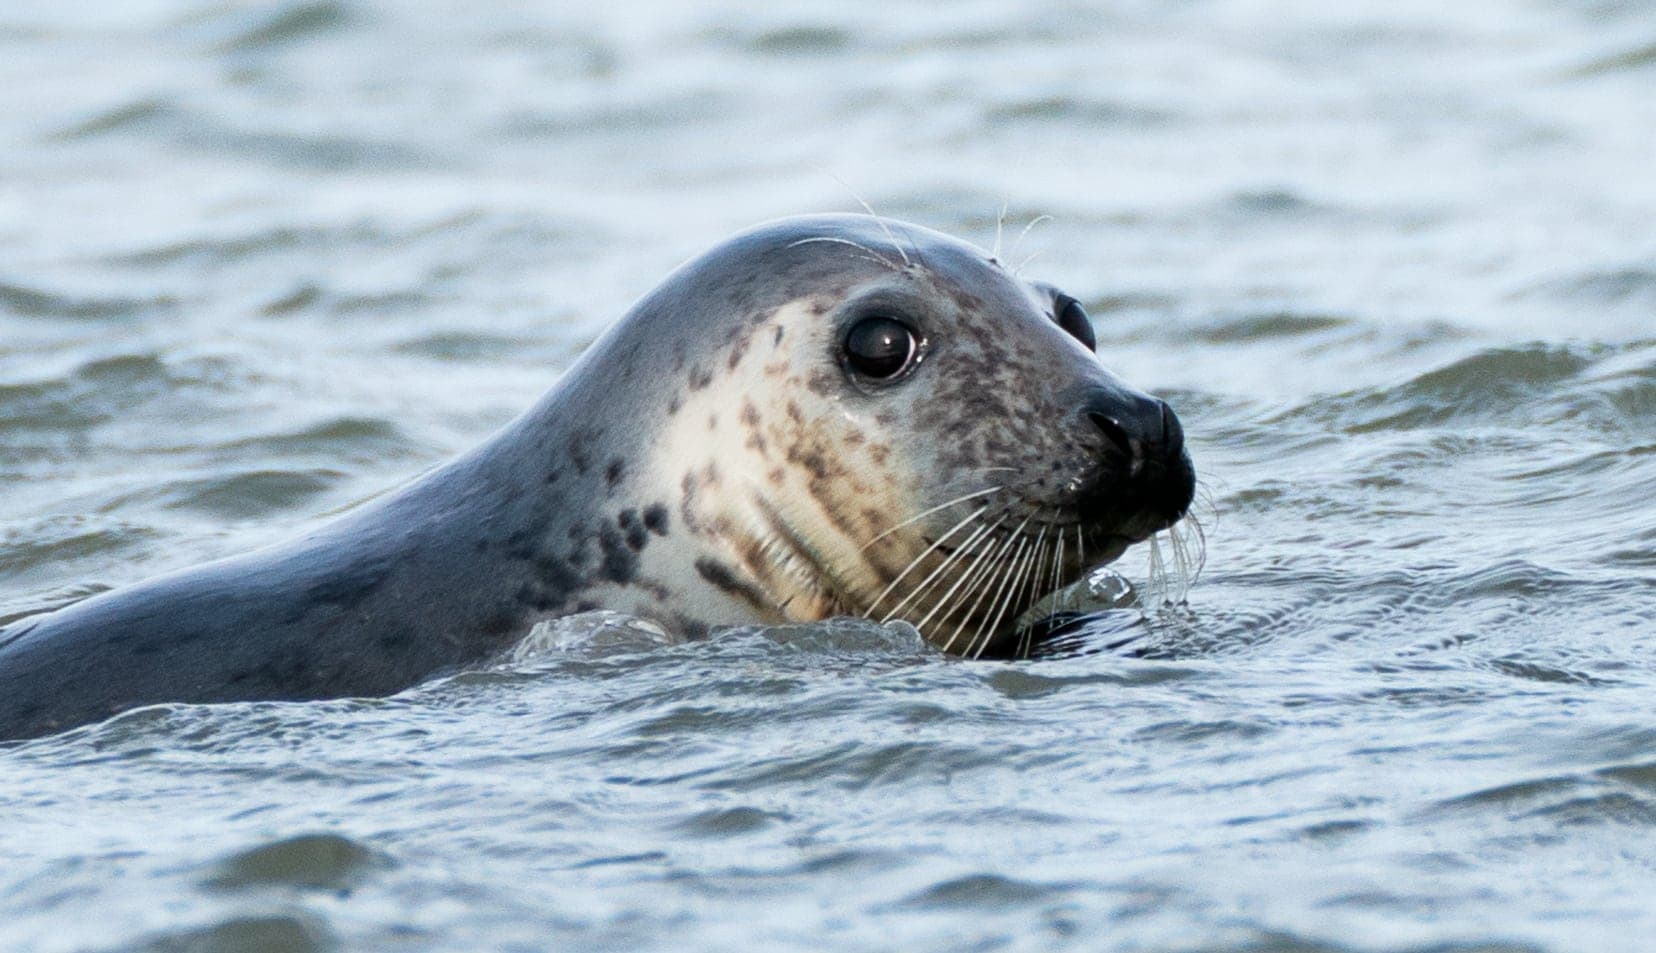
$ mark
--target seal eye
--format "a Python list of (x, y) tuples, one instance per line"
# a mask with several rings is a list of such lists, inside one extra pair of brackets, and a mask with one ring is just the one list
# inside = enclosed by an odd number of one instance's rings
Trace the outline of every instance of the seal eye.
[(844, 341), (843, 349), (847, 360), (852, 369), (865, 376), (878, 380), (888, 380), (897, 376), (914, 362), (918, 349), (918, 342), (914, 333), (907, 325), (890, 317), (876, 316), (863, 319), (852, 326)]
[(1096, 352), (1096, 341), (1093, 326), (1085, 311), (1077, 300), (1066, 295), (1060, 295), (1055, 302), (1054, 309), (1055, 318), (1060, 327), (1081, 343), (1090, 351)]

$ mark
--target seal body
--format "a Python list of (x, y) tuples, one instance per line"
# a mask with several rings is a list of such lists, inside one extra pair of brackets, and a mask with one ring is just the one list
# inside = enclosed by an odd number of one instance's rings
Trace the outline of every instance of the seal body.
[(721, 625), (812, 620), (843, 613), (909, 621), (945, 651), (974, 655), (1003, 650), (1011, 620), (1041, 596), (1182, 516), (1195, 480), (1177, 420), (1164, 404), (1128, 388), (1099, 363), (1080, 307), (1052, 288), (1019, 280), (981, 249), (922, 228), (853, 214), (786, 218), (745, 232), (675, 271), (596, 342), (543, 400), (474, 451), (298, 540), (106, 593), (0, 630), (0, 738), (45, 734), (143, 704), (382, 695), (502, 653), (542, 619), (599, 608), (635, 613), (694, 637)]

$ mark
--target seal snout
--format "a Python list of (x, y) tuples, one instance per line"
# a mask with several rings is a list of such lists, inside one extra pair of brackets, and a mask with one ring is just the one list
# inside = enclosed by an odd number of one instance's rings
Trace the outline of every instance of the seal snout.
[(1167, 402), (1145, 395), (1100, 389), (1087, 398), (1082, 416), (1103, 438), (1100, 446), (1098, 474), (1083, 491), (1080, 506), (1084, 518), (1099, 523), (1140, 524), (1144, 516), (1153, 517), (1156, 530), (1179, 520), (1188, 509), (1194, 496), (1195, 472), (1185, 446), (1183, 427)]

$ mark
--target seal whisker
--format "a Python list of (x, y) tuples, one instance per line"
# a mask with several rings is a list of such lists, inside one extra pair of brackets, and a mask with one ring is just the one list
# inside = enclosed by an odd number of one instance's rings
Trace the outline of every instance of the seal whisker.
[[(1050, 582), (1052, 567), (1051, 563), (1052, 551), (1045, 541), (1046, 533), (1053, 528), (1050, 520), (1038, 535), (1032, 555), (1028, 586), (1023, 609), (1019, 612), (1026, 612), (1053, 590), (1043, 587), (1043, 581)], [(1020, 639), (1020, 645), (1025, 646), (1030, 644), (1032, 629), (1025, 626)]]
[(883, 217), (876, 213), (872, 206), (846, 182), (842, 179), (829, 173), (863, 208), (881, 229), (894, 248), (903, 259), (904, 265), (911, 266), (912, 262)]
[[(1019, 613), (1038, 599), (1039, 581), (1044, 554), (1044, 542), (1038, 539), (1036, 544), (1031, 547), (1029, 558), (1023, 568), (1015, 590), (1015, 596), (1009, 603), (1009, 609), (1013, 614), (1009, 618), (1015, 621)], [(991, 639), (986, 639), (984, 643), (978, 650), (979, 654), (986, 650)]]
[(975, 543), (981, 535), (987, 531), (988, 527), (981, 527), (969, 536), (962, 546), (954, 551), (923, 580), (918, 587), (913, 589), (881, 620), (882, 624), (890, 621), (898, 615), (904, 607), (930, 587), (936, 579), (961, 557), (966, 548)]
[(787, 247), (791, 248), (803, 245), (818, 243), (840, 244), (859, 249), (867, 254), (855, 256), (881, 265), (893, 271), (901, 272), (901, 267), (867, 246), (851, 240), (832, 236), (820, 236), (800, 240), (790, 243)]
[(1014, 275), (1018, 275), (1043, 253), (1038, 250), (1023, 260), (1013, 271)]
[[(1058, 535), (1054, 565), (1055, 569), (1054, 590), (1062, 589), (1065, 585), (1062, 577), (1065, 565), (1064, 556), (1066, 555), (1067, 539), (1061, 530)], [(1073, 592), (1060, 602), (1059, 608), (1064, 608), (1073, 597)]]
[[(986, 571), (978, 581), (979, 584), (993, 577), (995, 571), (1003, 566), (1001, 560), (1019, 538), (1024, 525), (1028, 523), (1030, 517), (1026, 516), (1023, 522), (1010, 533), (990, 558), (986, 566)], [(979, 607), (994, 587), (991, 582), (978, 590), (978, 594), (947, 643), (942, 647), (945, 652), (949, 651), (976, 613)]]
[(928, 509), (892, 526), (871, 539), (859, 548), (858, 553), (863, 552), (880, 540), (894, 532), (925, 517), (954, 505), (984, 496), (1002, 489), (999, 485), (963, 495)]
[[(1050, 562), (1047, 567), (1045, 587), (1037, 585), (1036, 601), (1057, 593), (1062, 583), (1062, 558), (1064, 550), (1065, 536), (1060, 529), (1056, 534), (1050, 550)], [(1033, 652), (1033, 626), (1028, 626), (1024, 630), (1020, 643), (1019, 657), (1027, 658)], [(1063, 607), (1056, 599), (1049, 608), (1049, 613), (1058, 611)]]
[[(1006, 586), (1004, 599), (997, 595), (997, 608), (992, 621), (985, 627), (980, 627), (981, 639), (975, 634), (973, 641), (968, 643), (969, 654), (975, 660), (981, 658), (982, 653), (993, 639), (1001, 620), (1014, 603), (1018, 593), (1023, 587), (1028, 570), (1029, 559), (1024, 555), (1029, 540), (1025, 539), (1020, 542), (1018, 549), (1009, 565), (1011, 567), (1005, 577), (1011, 584)], [(1032, 545), (1029, 549), (1032, 556), (1034, 551)]]
[[(1188, 515), (1169, 529), (1171, 530), (1187, 525), (1192, 533), (1188, 536), (1181, 536), (1179, 543), (1187, 565), (1194, 564), (1190, 571), (1190, 576), (1192, 584), (1199, 577), (1205, 565), (1206, 555), (1206, 537), (1205, 530), (1200, 521), (1193, 515)], [(1194, 558), (1189, 557), (1188, 548), (1193, 545), (1195, 550)]]
[[(1184, 603), (1190, 588), (1200, 574), (1205, 557), (1205, 541), (1198, 523), (1189, 516), (1167, 528), (1168, 545), (1178, 588), (1177, 597), (1170, 600), (1175, 603)], [(1191, 552), (1193, 542), (1196, 549), (1195, 554)]]
[[(1024, 240), (1036, 226), (1044, 222), (1053, 220), (1050, 214), (1040, 214), (1027, 223), (1007, 253), (1008, 258), (1014, 256)], [(1026, 266), (1033, 256), (1022, 263)], [(1024, 265), (1020, 265), (1015, 271), (1021, 271)]]
[(1015, 595), (1019, 585), (1013, 580), (1021, 578), (1021, 568), (1025, 562), (1025, 552), (1029, 547), (1029, 540), (1021, 535), (1022, 526), (1015, 534), (1018, 539), (1018, 546), (1005, 566), (1000, 583), (990, 604), (995, 610), (992, 618), (986, 613), (983, 621), (963, 651), (970, 653), (974, 645), (978, 645), (974, 658), (979, 657), (983, 647), (993, 636)]
[(996, 221), (995, 239), (990, 255), (991, 261), (999, 261), (1004, 225), (1009, 206), (1009, 200), (1003, 200)]
[(883, 599), (891, 593), (900, 582), (932, 552), (953, 535), (988, 509), (987, 504), (966, 517), (928, 546), (925, 550), (911, 560), (899, 574), (890, 582), (869, 607), (865, 614), (865, 618), (870, 617)]
[[(971, 657), (973, 648), (981, 638), (990, 638), (1004, 608), (1003, 594), (1006, 594), (1010, 583), (1028, 540), (1019, 537), (1017, 548), (1013, 552), (1010, 559), (1000, 567), (999, 582), (993, 587), (994, 591), (977, 628), (963, 647), (962, 654)], [(999, 612), (994, 611), (997, 606), (1001, 607)]]
[[(1067, 539), (1061, 529), (1056, 535), (1053, 545), (1052, 573), (1049, 582), (1048, 593), (1055, 594), (1061, 590), (1064, 585), (1063, 577)], [(1073, 593), (1054, 600), (1049, 607), (1049, 614), (1054, 614), (1065, 610), (1071, 603)], [(1021, 657), (1028, 658), (1032, 656), (1034, 647), (1033, 640), (1033, 628), (1026, 631), (1024, 651)]]
[[(1040, 599), (1040, 581), (1046, 556), (1043, 549), (1046, 532), (1052, 528), (1049, 521), (1041, 530), (1031, 551), (1031, 570), (1028, 575), (1028, 601), (1031, 606)], [(1021, 657), (1023, 648), (1028, 642), (1030, 629), (1026, 626), (1020, 634), (1014, 656)]]
[[(974, 554), (972, 565), (961, 575), (959, 596), (946, 612), (939, 617), (939, 622), (944, 625), (955, 616), (961, 605), (976, 592), (977, 598), (972, 607), (982, 600), (983, 590), (978, 588), (979, 584), (995, 570), (999, 552), (1007, 547), (1011, 541), (1010, 537), (1004, 540), (994, 533), (1005, 523), (1008, 516), (1004, 515), (991, 526), (991, 533), (985, 537), (983, 548)], [(969, 610), (961, 619), (961, 623), (956, 632), (956, 637), (971, 615)]]
[[(955, 594), (967, 580), (969, 574), (961, 573), (949, 590), (940, 598), (934, 602), (931, 609), (915, 627), (923, 631), (926, 624), (946, 605), (951, 601)], [(992, 542), (992, 531), (998, 523), (984, 527), (984, 533), (971, 544), (974, 550), (986, 541)]]

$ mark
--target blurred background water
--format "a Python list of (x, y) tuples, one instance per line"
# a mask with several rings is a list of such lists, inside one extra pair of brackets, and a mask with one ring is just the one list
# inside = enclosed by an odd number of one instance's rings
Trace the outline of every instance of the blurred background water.
[(1656, 7), (1638, 0), (1036, 2), (711, 4), (156, 0), (93, 4), (8, 0), (0, 15), (0, 618), (288, 536), (475, 443), (546, 390), (587, 342), (676, 263), (756, 220), (806, 211), (876, 209), (990, 245), (1003, 214), (1026, 268), (1081, 298), (1095, 317), (1105, 363), (1180, 409), (1210, 502), (1207, 567), (1183, 612), (1129, 624), (1149, 650), (980, 665), (946, 659), (895, 632), (834, 623), (658, 648), (596, 637), (508, 670), (459, 676), (388, 700), (155, 709), (0, 751), (0, 947), (9, 950), (1055, 949), (1312, 951), (1637, 949), (1656, 927), (1656, 173)]

